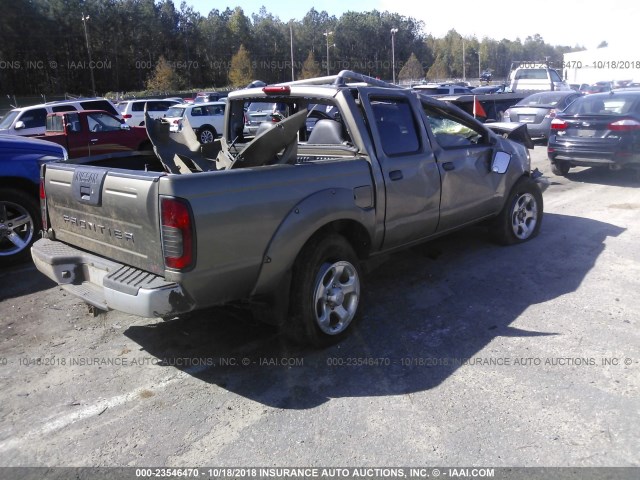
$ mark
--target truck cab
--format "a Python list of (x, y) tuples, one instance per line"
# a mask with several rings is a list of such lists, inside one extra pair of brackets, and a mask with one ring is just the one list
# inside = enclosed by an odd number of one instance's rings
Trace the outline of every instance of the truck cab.
[(90, 111), (49, 113), (46, 120), (46, 133), (39, 138), (60, 144), (67, 149), (70, 158), (75, 158), (122, 152), (126, 151), (151, 149), (151, 145), (148, 139), (145, 128), (139, 127), (131, 127), (115, 116), (107, 112), (94, 110)]

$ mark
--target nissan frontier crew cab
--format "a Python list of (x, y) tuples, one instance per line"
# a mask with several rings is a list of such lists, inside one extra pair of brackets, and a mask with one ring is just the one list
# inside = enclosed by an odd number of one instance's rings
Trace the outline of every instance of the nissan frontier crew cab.
[[(38, 269), (73, 294), (99, 309), (112, 309), (146, 317), (167, 317), (235, 300), (249, 300), (265, 320), (281, 326), (293, 339), (318, 346), (332, 343), (348, 333), (361, 310), (364, 286), (361, 265), (365, 260), (484, 221), (501, 244), (517, 244), (537, 236), (543, 216), (542, 192), (531, 170), (527, 147), (504, 137), (523, 136), (523, 129), (496, 124), (497, 134), (456, 107), (364, 75), (345, 70), (337, 75), (231, 92), (216, 158), (209, 158), (189, 127), (176, 134), (149, 118), (147, 125), (156, 155), (142, 153), (47, 164), (43, 170), (42, 191), (44, 237), (35, 243), (31, 253)], [(277, 102), (285, 106), (280, 122), (264, 122), (252, 137), (245, 135), (243, 106), (252, 102)]]

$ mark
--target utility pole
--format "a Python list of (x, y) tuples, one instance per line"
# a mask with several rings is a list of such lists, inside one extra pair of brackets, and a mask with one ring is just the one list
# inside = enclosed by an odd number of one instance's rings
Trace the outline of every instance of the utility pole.
[(86, 23), (88, 19), (89, 21), (90, 16), (85, 16), (82, 11), (82, 22), (83, 22), (85, 38), (89, 61), (90, 72), (92, 88), (93, 96), (97, 96), (96, 93), (94, 76), (92, 59), (91, 58), (91, 52), (89, 44), (87, 28)]
[(333, 32), (331, 31), (325, 31), (323, 35), (326, 37), (326, 46), (327, 66), (327, 76), (331, 75), (330, 74), (329, 52), (329, 36), (333, 34)]
[(290, 44), (291, 64), (291, 80), (293, 81), (295, 80), (294, 65), (294, 58), (293, 41), (292, 24), (291, 20), (289, 24), (290, 30)]
[(463, 81), (466, 82), (466, 75), (465, 56), (465, 41), (463, 37), (462, 42), (462, 63), (463, 77)]
[(396, 83), (395, 72), (395, 36), (398, 31), (398, 28), (393, 28), (389, 31), (391, 32), (392, 46), (392, 83), (394, 84)]

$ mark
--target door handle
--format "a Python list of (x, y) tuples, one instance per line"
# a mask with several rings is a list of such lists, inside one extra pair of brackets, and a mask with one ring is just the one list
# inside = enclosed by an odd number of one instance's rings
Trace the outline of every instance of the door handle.
[(98, 139), (91, 139), (90, 141), (93, 143), (97, 143), (98, 141)]
[(403, 177), (402, 171), (400, 170), (396, 170), (389, 172), (389, 178), (394, 181), (401, 180)]
[(455, 165), (451, 162), (446, 162), (442, 164), (444, 170), (447, 171), (451, 171), (455, 169)]

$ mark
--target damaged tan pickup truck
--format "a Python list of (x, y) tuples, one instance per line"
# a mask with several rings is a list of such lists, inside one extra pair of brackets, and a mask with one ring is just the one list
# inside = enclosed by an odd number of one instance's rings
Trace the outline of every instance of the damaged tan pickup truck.
[[(189, 127), (175, 135), (160, 121), (147, 121), (156, 154), (124, 154), (47, 164), (43, 171), (41, 195), (45, 237), (34, 244), (31, 253), (38, 269), (73, 294), (99, 309), (112, 309), (147, 317), (166, 317), (236, 300), (249, 300), (270, 322), (280, 325), (292, 338), (314, 345), (330, 344), (348, 333), (361, 309), (363, 287), (362, 262), (387, 252), (414, 245), (474, 223), (485, 222), (500, 243), (513, 244), (529, 240), (539, 232), (543, 214), (542, 192), (530, 168), (528, 149), (511, 138), (527, 141), (526, 129), (480, 123), (456, 107), (408, 90), (346, 70), (339, 75), (231, 92), (218, 152), (207, 151), (212, 145), (199, 145)], [(253, 136), (245, 136), (245, 107), (252, 102), (274, 102), (281, 106), (280, 115), (262, 123)]]

